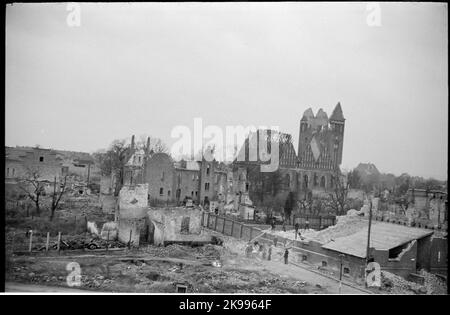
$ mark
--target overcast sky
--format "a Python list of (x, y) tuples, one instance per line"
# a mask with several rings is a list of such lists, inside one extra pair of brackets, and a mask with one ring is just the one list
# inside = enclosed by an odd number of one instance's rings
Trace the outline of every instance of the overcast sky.
[(321, 107), (330, 115), (337, 102), (341, 102), (346, 121), (342, 167), (353, 168), (360, 162), (373, 162), (381, 171), (447, 179), (448, 125), (448, 79), (447, 4), (381, 3), (381, 26), (368, 26), (366, 3), (336, 4), (273, 3), (152, 3), (148, 4), (81, 4), (81, 26), (69, 27), (66, 20), (69, 13), (65, 4), (9, 4), (6, 13), (6, 146), (39, 144), (43, 147), (91, 152), (106, 147), (115, 139), (144, 134), (159, 137), (169, 145), (177, 139), (171, 139), (171, 129), (178, 125), (185, 125), (192, 129), (194, 117), (201, 117), (204, 125), (253, 125), (280, 126), (281, 131), (291, 133), (297, 150), (299, 123), (304, 111), (310, 106), (316, 114)]

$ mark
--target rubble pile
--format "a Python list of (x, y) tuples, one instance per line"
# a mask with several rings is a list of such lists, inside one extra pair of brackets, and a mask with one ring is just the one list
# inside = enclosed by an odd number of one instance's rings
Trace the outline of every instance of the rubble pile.
[(444, 281), (440, 279), (434, 275), (422, 270), (420, 273), (425, 279), (424, 285), (416, 284), (418, 283), (408, 281), (401, 277), (391, 273), (384, 271), (381, 272), (381, 290), (386, 291), (392, 294), (429, 294), (427, 295), (436, 294), (447, 294), (447, 287)]
[[(358, 231), (362, 228), (367, 226), (367, 221), (358, 216), (347, 216), (343, 215), (345, 216), (340, 216), (336, 217), (337, 221), (336, 225), (327, 228), (323, 230), (317, 232), (312, 238), (313, 240), (323, 244), (328, 242), (334, 239), (352, 234)], [(374, 221), (372, 224), (376, 224)]]
[(152, 246), (145, 248), (143, 248), (143, 251), (157, 257), (184, 257), (190, 254), (189, 251), (189, 247), (187, 247), (182, 245), (174, 244), (170, 244), (172, 245), (164, 246)]
[[(273, 235), (284, 238), (292, 240), (295, 240), (295, 229), (287, 230), (286, 232), (284, 231), (271, 231), (270, 229), (266, 231), (266, 232)], [(318, 231), (311, 229), (306, 230), (300, 229), (299, 231), (301, 235), (302, 236), (297, 236), (297, 240), (301, 240), (302, 238), (307, 239), (311, 239), (315, 237), (317, 235)]]
[(208, 244), (207, 245), (195, 248), (196, 254), (201, 255), (209, 259), (220, 259), (220, 258), (223, 253), (223, 248), (220, 246)]
[(445, 281), (435, 275), (425, 271), (426, 270), (421, 270), (419, 274), (425, 278), (425, 286), (427, 289), (428, 294), (447, 294), (447, 285)]
[[(327, 228), (319, 231), (311, 229), (306, 230), (302, 229), (299, 230), (301, 236), (297, 236), (297, 240), (311, 240), (316, 241), (323, 244), (328, 242), (332, 239), (339, 237), (348, 235), (360, 230), (363, 227), (367, 226), (367, 222), (358, 216), (346, 215), (342, 216), (338, 216), (336, 225)], [(284, 238), (292, 240), (295, 240), (295, 230), (293, 229), (285, 231), (273, 231), (270, 229), (264, 230), (264, 232)]]
[(199, 272), (195, 274), (194, 279), (200, 286), (199, 292), (213, 292), (248, 293), (304, 293), (305, 289), (308, 284), (304, 281), (297, 281), (280, 277), (274, 275), (266, 274), (262, 277), (260, 274), (251, 272), (241, 272), (229, 270), (214, 273), (208, 272)]

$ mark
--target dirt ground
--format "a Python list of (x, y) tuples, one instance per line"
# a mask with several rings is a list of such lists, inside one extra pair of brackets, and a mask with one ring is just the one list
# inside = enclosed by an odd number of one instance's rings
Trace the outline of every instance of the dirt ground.
[(292, 276), (277, 272), (276, 268), (271, 268), (255, 261), (251, 262), (244, 256), (231, 252), (225, 247), (214, 245), (208, 245), (194, 248), (177, 245), (170, 245), (166, 247), (156, 247), (150, 246), (141, 250), (112, 255), (90, 255), (47, 257), (30, 257), (20, 256), (10, 258), (9, 270), (6, 275), (6, 282), (25, 283), (53, 286), (68, 287), (67, 280), (70, 271), (65, 270), (70, 261), (79, 263), (81, 270), (81, 285), (76, 288), (107, 292), (132, 292), (175, 293), (177, 284), (186, 285), (190, 293), (289, 293), (326, 293), (325, 289)]
[[(12, 248), (25, 251), (28, 247), (28, 239), (25, 234), (29, 223), (34, 230), (34, 245), (39, 246), (45, 243), (45, 236), (49, 226), (53, 229), (51, 233), (51, 242), (56, 242), (57, 232), (66, 227), (66, 237), (88, 237), (82, 228), (77, 230), (76, 226), (85, 223), (80, 218), (87, 215), (89, 220), (108, 220), (99, 208), (86, 202), (70, 210), (62, 210), (56, 222), (48, 223), (45, 218), (28, 220), (25, 224), (19, 217), (16, 225), (7, 225), (6, 246), (6, 283), (17, 284), (10, 287), (16, 292), (25, 285), (36, 290), (41, 287), (53, 288), (89, 290), (95, 292), (176, 293), (177, 284), (187, 286), (187, 293), (246, 293), (339, 294), (338, 285), (336, 281), (290, 263), (286, 266), (283, 261), (283, 251), (279, 247), (273, 250), (271, 262), (256, 254), (246, 257), (245, 252), (246, 242), (212, 232), (224, 240), (223, 246), (209, 244), (204, 246), (195, 247), (176, 245), (170, 245), (165, 247), (149, 246), (142, 246), (138, 249), (128, 249), (105, 252), (77, 252), (63, 251), (59, 254), (55, 251), (46, 252), (30, 255), (12, 255)], [(81, 269), (81, 286), (68, 287), (67, 279), (71, 271), (66, 269), (70, 262), (77, 262)], [(384, 289), (373, 293), (404, 293), (397, 289), (396, 281), (393, 286), (386, 280)], [(361, 290), (347, 286), (342, 286), (342, 294), (365, 294)], [(294, 237), (294, 231), (277, 231), (280, 235)], [(310, 230), (310, 237), (314, 237), (319, 232)], [(78, 220), (73, 220), (76, 215)]]

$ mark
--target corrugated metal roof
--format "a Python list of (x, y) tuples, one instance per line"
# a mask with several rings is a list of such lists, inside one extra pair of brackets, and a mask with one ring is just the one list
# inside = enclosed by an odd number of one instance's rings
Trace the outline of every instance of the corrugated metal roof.
[[(370, 246), (378, 250), (388, 250), (402, 245), (407, 243), (424, 237), (433, 234), (433, 231), (422, 229), (381, 222), (372, 222), (371, 233)], [(323, 245), (322, 248), (336, 251), (357, 257), (366, 258), (368, 226), (364, 228), (350, 235), (338, 238)]]

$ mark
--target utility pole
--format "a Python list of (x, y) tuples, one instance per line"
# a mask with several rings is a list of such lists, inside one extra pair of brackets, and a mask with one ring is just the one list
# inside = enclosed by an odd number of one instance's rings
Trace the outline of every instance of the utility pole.
[[(369, 213), (369, 217), (368, 234), (367, 244), (366, 255), (366, 268), (369, 263), (370, 247), (370, 236), (371, 230), (372, 212), (372, 199), (370, 199)], [(367, 286), (367, 279), (365, 282), (366, 288)]]
[(343, 262), (343, 258), (346, 256), (343, 254), (341, 254), (339, 255), (340, 259), (340, 269), (339, 286), (339, 294), (341, 294), (342, 284), (342, 276)]
[(92, 163), (88, 162), (88, 167), (87, 182), (88, 186), (89, 185), (90, 175), (90, 168), (91, 164)]

